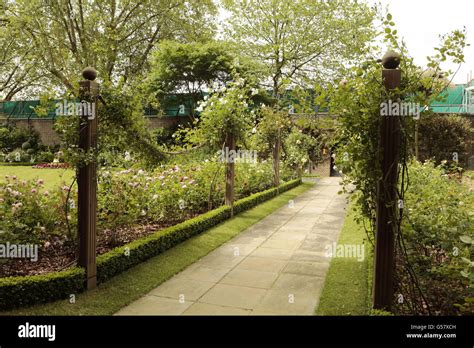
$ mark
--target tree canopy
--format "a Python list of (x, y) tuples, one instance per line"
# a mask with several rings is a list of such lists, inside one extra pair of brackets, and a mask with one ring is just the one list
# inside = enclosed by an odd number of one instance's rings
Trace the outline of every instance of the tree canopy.
[[(73, 89), (84, 67), (93, 65), (99, 72), (101, 81), (116, 83), (120, 80), (127, 82), (139, 80), (148, 69), (148, 58), (155, 45), (163, 39), (172, 39), (180, 41), (192, 40), (197, 41), (209, 39), (212, 35), (212, 22), (208, 19), (215, 11), (215, 6), (211, 0), (192, 2), (181, 0), (158, 1), (154, 0), (102, 1), (65, 1), (55, 2), (43, 0), (20, 0), (1, 4), (5, 9), (0, 28), (0, 46), (14, 52), (19, 65), (25, 69), (29, 68), (27, 62), (34, 62), (35, 73), (44, 74), (50, 82), (47, 87), (58, 87), (69, 90)], [(1, 76), (11, 76), (12, 66), (3, 64), (0, 67)], [(17, 74), (17, 79), (21, 80), (22, 76)], [(18, 45), (17, 49), (11, 45)], [(14, 42), (9, 46), (10, 40)]]
[(224, 6), (231, 14), (227, 28), (227, 37), (238, 47), (242, 53), (263, 64), (266, 68), (265, 85), (273, 89), (275, 96), (279, 96), (287, 85), (311, 87), (338, 78), (349, 64), (360, 59), (365, 48), (375, 35), (372, 25), (375, 13), (367, 4), (354, 1), (338, 0), (334, 1), (306, 0), (285, 1), (281, 0), (224, 0)]

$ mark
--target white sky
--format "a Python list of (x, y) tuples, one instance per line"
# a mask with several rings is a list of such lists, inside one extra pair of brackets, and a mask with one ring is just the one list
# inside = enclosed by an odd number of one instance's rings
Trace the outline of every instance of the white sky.
[[(410, 55), (415, 59), (415, 63), (423, 66), (427, 64), (426, 57), (434, 54), (433, 48), (439, 46), (439, 35), (444, 34), (456, 29), (461, 29), (465, 25), (467, 32), (467, 42), (472, 45), (464, 49), (465, 61), (456, 75), (453, 80), (454, 83), (465, 83), (467, 78), (467, 74), (472, 71), (474, 77), (474, 0), (469, 0), (369, 0), (370, 4), (380, 2), (384, 7), (388, 5), (400, 37), (403, 37), (409, 50)], [(459, 64), (447, 64), (441, 67), (456, 72)]]

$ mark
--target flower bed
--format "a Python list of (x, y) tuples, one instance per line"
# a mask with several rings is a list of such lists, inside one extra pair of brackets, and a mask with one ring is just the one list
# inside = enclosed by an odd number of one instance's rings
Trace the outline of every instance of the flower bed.
[[(224, 200), (224, 183), (220, 176), (215, 175), (223, 172), (220, 163), (205, 162), (201, 165), (175, 166), (163, 167), (153, 172), (134, 169), (118, 171), (101, 171), (99, 175), (98, 200), (98, 220), (97, 251), (99, 255), (168, 227), (190, 219), (222, 205)], [(77, 239), (77, 188), (64, 185), (56, 189), (46, 190), (42, 179), (28, 181), (20, 180), (14, 176), (7, 176), (4, 184), (0, 185), (0, 243), (33, 244), (38, 246), (39, 254), (38, 260), (34, 262), (26, 259), (9, 259), (3, 263), (0, 269), (0, 277), (42, 274), (62, 270), (76, 263)], [(271, 187), (271, 165), (266, 163), (257, 165), (249, 164), (239, 164), (236, 179), (236, 199), (243, 198)], [(289, 175), (284, 175), (284, 179), (288, 179)]]
[[(225, 220), (230, 217), (230, 207), (222, 206), (218, 208), (196, 217), (152, 234), (115, 249), (98, 257), (98, 279), (99, 283), (103, 282), (115, 275), (145, 260), (157, 255), (187, 239), (197, 234), (201, 233)], [(45, 275), (39, 275), (23, 277), (12, 277), (0, 278), (0, 309), (5, 309), (56, 300), (84, 290), (84, 271), (78, 267), (71, 267), (70, 269)], [(296, 179), (280, 185), (279, 189), (274, 188), (263, 191), (235, 202), (234, 211), (238, 213), (257, 205), (285, 191), (297, 186), (301, 183), (301, 179)]]
[(53, 162), (51, 163), (40, 163), (33, 166), (32, 167), (32, 168), (39, 169), (68, 169), (72, 167), (67, 163)]

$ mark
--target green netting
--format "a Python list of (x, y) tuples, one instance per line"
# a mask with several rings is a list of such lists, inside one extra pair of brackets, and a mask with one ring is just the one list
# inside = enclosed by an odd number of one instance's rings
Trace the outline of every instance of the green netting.
[(437, 113), (459, 113), (463, 112), (463, 98), (464, 90), (466, 86), (464, 85), (457, 85), (453, 87), (448, 87), (441, 95), (442, 99), (438, 101), (433, 102), (430, 106), (431, 110)]
[[(40, 104), (40, 100), (29, 100), (27, 101), (12, 101), (0, 102), (0, 118), (19, 119), (54, 119), (56, 116), (56, 109), (55, 104), (61, 102), (58, 100), (53, 102), (51, 107), (46, 116), (39, 116), (35, 113), (34, 109)], [(189, 116), (191, 109), (191, 100), (182, 99), (175, 97), (169, 97), (166, 104), (164, 107), (164, 116)], [(146, 117), (154, 116), (158, 114), (157, 110), (153, 109), (152, 107), (148, 107), (143, 111)]]
[[(0, 102), (0, 117), (6, 118), (17, 119), (28, 119), (41, 118), (35, 113), (34, 109), (40, 104), (40, 100), (29, 100), (25, 101), (12, 101)], [(55, 110), (53, 107), (44, 118), (51, 119), (55, 117)]]
[[(42, 117), (38, 116), (33, 109), (39, 105), (39, 100), (27, 100), (25, 101), (12, 101), (0, 102), (0, 118), (23, 119), (54, 119), (56, 116), (55, 103), (53, 105), (46, 116)], [(442, 95), (444, 98), (431, 104), (430, 109), (437, 113), (463, 113), (463, 95), (466, 85), (462, 84), (454, 87), (450, 87), (445, 90)], [(170, 94), (163, 98), (161, 105), (164, 116), (190, 116), (193, 105), (193, 96), (185, 94)], [(155, 116), (159, 114), (157, 110), (151, 107), (146, 107), (143, 114), (147, 117)], [(316, 112), (327, 112), (327, 108), (320, 108), (316, 105), (312, 105), (312, 109)], [(285, 97), (290, 104), (293, 100), (290, 92)], [(54, 102), (61, 102), (59, 100)]]

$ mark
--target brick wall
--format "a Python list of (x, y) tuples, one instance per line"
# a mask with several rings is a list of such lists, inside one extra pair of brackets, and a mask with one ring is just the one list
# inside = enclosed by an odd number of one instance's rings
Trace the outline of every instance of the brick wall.
[[(50, 146), (55, 145), (59, 143), (59, 138), (53, 128), (54, 120), (48, 119), (33, 119), (29, 120), (23, 119), (18, 120), (10, 119), (8, 122), (19, 127), (27, 128), (31, 127), (39, 133), (41, 141), (45, 145)], [(169, 127), (173, 125), (180, 124), (184, 124), (190, 121), (188, 117), (163, 116), (165, 117), (147, 117), (151, 129), (162, 127)], [(4, 124), (8, 121), (5, 119), (0, 119), (0, 124)]]
[[(40, 137), (42, 143), (48, 146), (54, 145), (59, 143), (59, 137), (53, 129), (53, 120), (49, 119), (39, 119), (27, 120), (23, 119), (17, 120), (10, 119), (8, 122), (20, 128), (27, 128), (31, 127), (39, 133)], [(6, 123), (4, 121), (0, 123)]]

